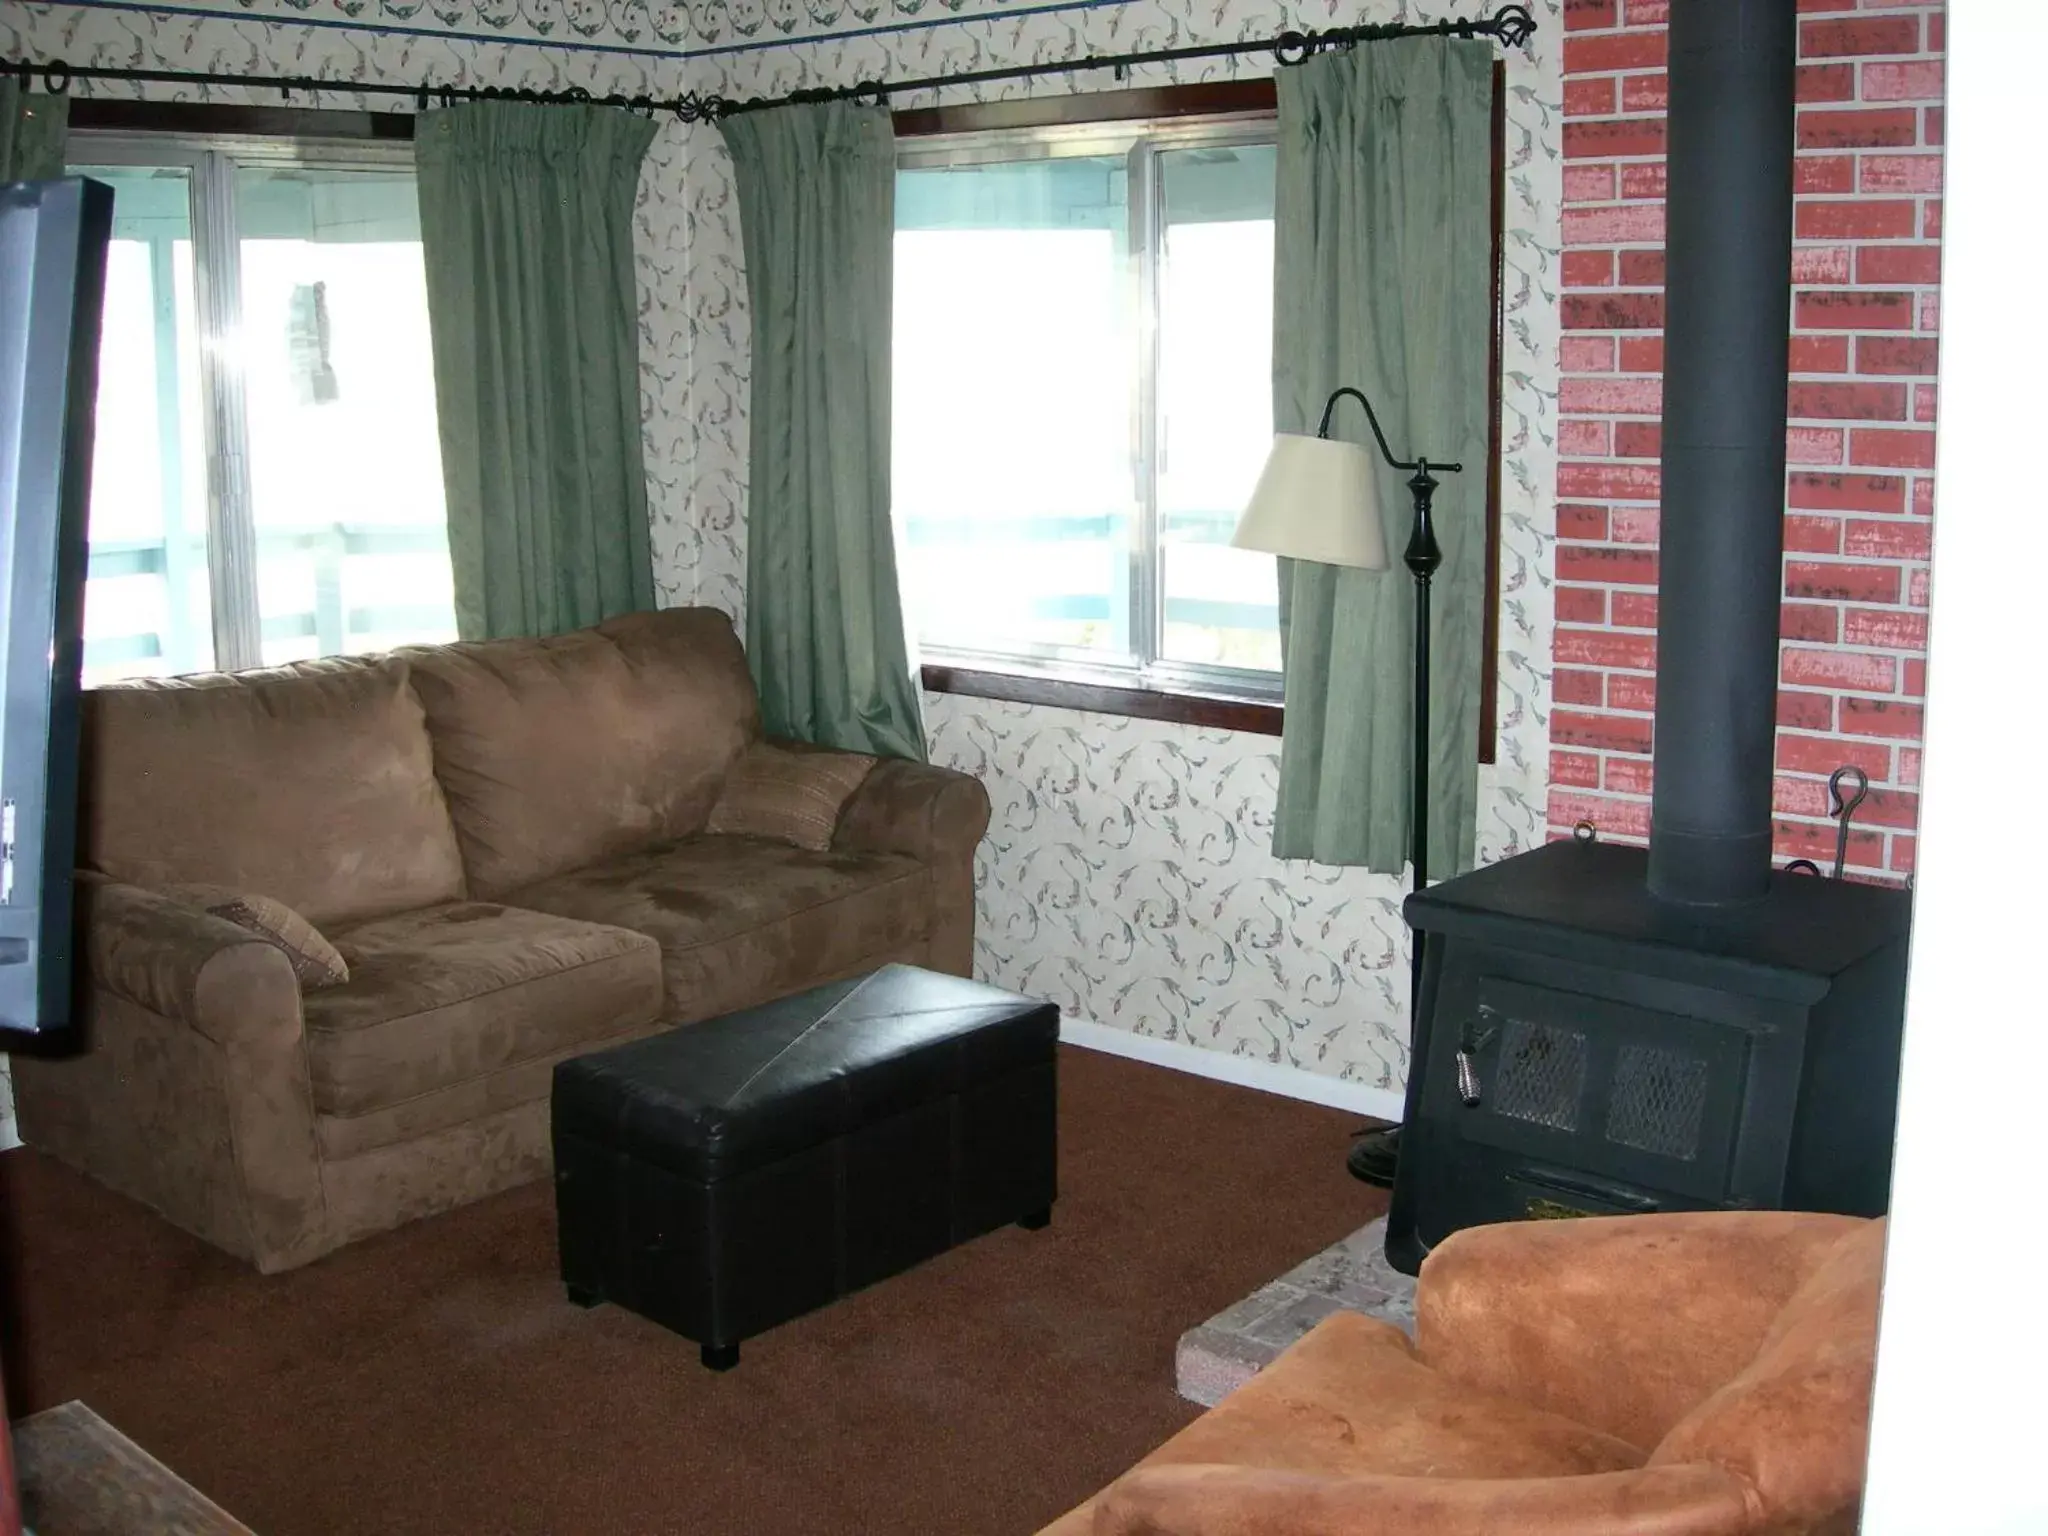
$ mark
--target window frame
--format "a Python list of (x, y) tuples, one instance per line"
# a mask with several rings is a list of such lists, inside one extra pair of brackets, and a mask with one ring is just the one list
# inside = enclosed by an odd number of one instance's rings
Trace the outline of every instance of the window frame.
[(993, 651), (918, 642), (928, 672), (951, 684), (976, 683), (985, 690), (996, 676), (1030, 679), (1100, 701), (1121, 702), (1118, 713), (1139, 713), (1130, 696), (1200, 699), (1278, 711), (1283, 685), (1280, 672), (1164, 658), (1164, 555), (1160, 540), (1159, 283), (1165, 221), (1160, 155), (1183, 149), (1274, 144), (1278, 121), (1271, 111), (1247, 110), (1191, 117), (1169, 115), (1075, 123), (1050, 123), (921, 134), (898, 141), (898, 171), (1069, 158), (1122, 156), (1127, 163), (1129, 272), (1125, 276), (1137, 329), (1130, 432), (1136, 498), (1127, 583), (1132, 660), (1097, 658), (1067, 647), (1039, 644)]
[[(1270, 77), (1031, 97), (900, 110), (892, 115), (898, 146), (941, 136), (1010, 133), (1053, 126), (1244, 119), (1277, 122), (1277, 87)], [(1129, 678), (1091, 678), (932, 661), (922, 667), (922, 682), (927, 691), (1136, 717), (1279, 736), (1285, 720), (1281, 703), (1133, 686)], [(1489, 416), (1478, 762), (1494, 763), (1497, 743), (1503, 430), (1502, 370), (1505, 311), (1506, 82), (1504, 66), (1496, 60), (1492, 80), (1491, 251), (1492, 320), (1489, 362)]]
[(311, 130), (320, 117), (350, 118), (350, 114), (249, 114), (249, 128), (238, 130), (230, 120), (209, 128), (181, 129), (175, 107), (150, 104), (149, 114), (114, 115), (110, 126), (90, 125), (97, 114), (76, 113), (64, 156), (68, 165), (178, 169), (188, 173), (202, 445), (206, 463), (206, 552), (214, 670), (239, 671), (264, 667), (258, 576), (258, 537), (251, 475), (245, 377), (231, 362), (242, 317), (237, 171), (245, 166), (417, 172), (410, 135), (356, 132), (339, 120), (333, 135)]

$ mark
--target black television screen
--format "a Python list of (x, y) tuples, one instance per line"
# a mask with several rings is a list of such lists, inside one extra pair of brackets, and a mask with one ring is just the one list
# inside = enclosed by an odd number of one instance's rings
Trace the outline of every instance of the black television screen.
[(4, 685), (4, 713), (0, 713), (0, 1032), (43, 1034), (71, 1023), (71, 944), (86, 512), (102, 299), (113, 199), (109, 187), (79, 179), (0, 186), (0, 685)]

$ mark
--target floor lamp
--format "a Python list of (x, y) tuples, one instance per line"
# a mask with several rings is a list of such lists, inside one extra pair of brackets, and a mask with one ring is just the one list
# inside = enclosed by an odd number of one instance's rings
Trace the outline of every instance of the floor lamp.
[[(1330, 437), (1331, 422), (1341, 398), (1355, 398), (1364, 410), (1382, 458), (1390, 467), (1407, 473), (1415, 513), (1403, 561), (1415, 581), (1412, 792), (1410, 858), (1414, 890), (1426, 886), (1428, 862), (1428, 755), (1430, 684), (1431, 585), (1442, 560), (1431, 509), (1439, 472), (1462, 472), (1461, 464), (1399, 460), (1393, 455), (1367, 396), (1347, 385), (1329, 395), (1316, 436), (1277, 434), (1265, 468), (1232, 539), (1233, 546), (1291, 558), (1365, 569), (1389, 568), (1375, 468), (1363, 446)], [(1358, 1138), (1349, 1160), (1351, 1171), (1370, 1182), (1392, 1185), (1399, 1141), (1399, 1126)], [(1423, 956), (1420, 934), (1411, 938), (1411, 1031), (1419, 1011)]]

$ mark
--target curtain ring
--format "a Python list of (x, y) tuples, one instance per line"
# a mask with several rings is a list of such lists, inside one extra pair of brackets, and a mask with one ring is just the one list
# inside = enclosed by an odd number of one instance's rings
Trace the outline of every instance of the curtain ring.
[(418, 89), (416, 97), (416, 111), (423, 113), (428, 110), (430, 105), (431, 81), (423, 81)]
[(60, 60), (51, 62), (44, 67), (43, 76), (46, 91), (53, 95), (64, 95), (69, 93), (73, 78), (71, 67), (65, 62)]
[(1274, 41), (1273, 52), (1276, 62), (1283, 66), (1297, 65), (1303, 62), (1316, 51), (1316, 36), (1314, 32), (1290, 30), (1284, 32)]

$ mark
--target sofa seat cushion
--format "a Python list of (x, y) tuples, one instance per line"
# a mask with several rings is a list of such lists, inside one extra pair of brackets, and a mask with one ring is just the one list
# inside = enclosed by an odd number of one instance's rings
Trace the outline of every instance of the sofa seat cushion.
[(891, 958), (906, 958), (925, 942), (933, 915), (928, 867), (904, 855), (808, 850), (767, 838), (708, 834), (524, 888), (509, 898), (522, 907), (646, 933), (660, 944), (665, 987), (665, 1021), (674, 1025), (709, 1018), (852, 973)]
[(305, 996), (304, 1015), (314, 1106), (322, 1115), (359, 1116), (377, 1112), (579, 1046), (611, 1041), (655, 1022), (660, 1002), (660, 955), (653, 941), (640, 933), (489, 903), (459, 901), (381, 919), (331, 935), (351, 970), (349, 982)]

